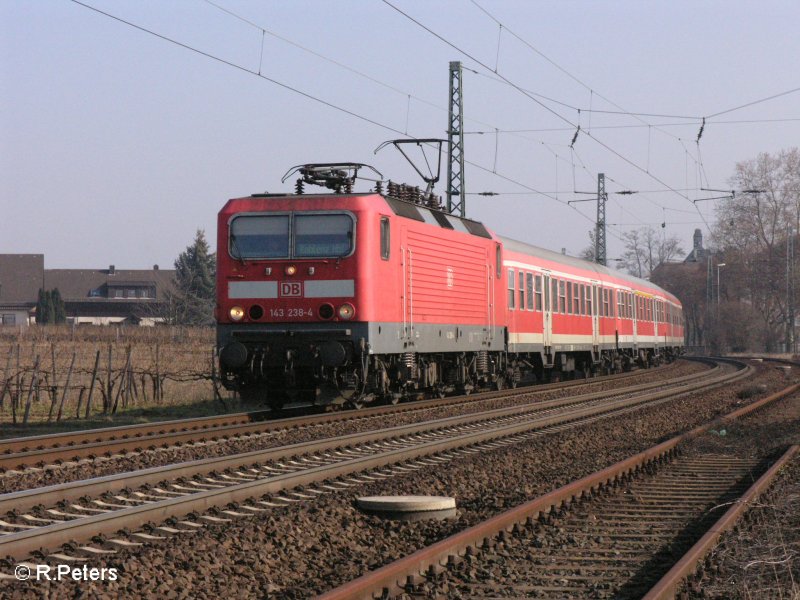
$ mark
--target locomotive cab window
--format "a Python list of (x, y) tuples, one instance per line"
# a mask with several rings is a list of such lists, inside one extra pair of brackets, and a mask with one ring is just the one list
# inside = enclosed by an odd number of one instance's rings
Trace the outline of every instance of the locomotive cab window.
[(311, 258), (344, 257), (350, 254), (353, 248), (353, 220), (348, 214), (294, 214), (294, 257)]
[(240, 259), (253, 258), (289, 258), (289, 250), (290, 230), (289, 223), (290, 219), (289, 214), (283, 215), (254, 216), (250, 215), (237, 217), (230, 222), (230, 253), (232, 257)]
[(354, 250), (355, 219), (350, 215), (342, 213), (295, 213), (291, 214), (253, 214), (237, 216), (230, 221), (229, 252), (233, 258), (242, 259), (330, 258), (338, 258), (349, 256)]

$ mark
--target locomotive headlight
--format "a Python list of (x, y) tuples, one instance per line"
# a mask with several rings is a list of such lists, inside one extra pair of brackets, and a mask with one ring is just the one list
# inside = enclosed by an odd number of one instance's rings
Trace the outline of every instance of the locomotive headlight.
[(230, 309), (229, 313), (231, 320), (236, 321), (241, 321), (245, 314), (243, 307), (235, 306)]
[(294, 265), (289, 265), (285, 267), (285, 274), (288, 276), (293, 276), (297, 271), (297, 267)]
[(349, 320), (353, 318), (355, 311), (354, 307), (350, 303), (345, 303), (339, 307), (338, 312), (339, 317), (343, 320)]

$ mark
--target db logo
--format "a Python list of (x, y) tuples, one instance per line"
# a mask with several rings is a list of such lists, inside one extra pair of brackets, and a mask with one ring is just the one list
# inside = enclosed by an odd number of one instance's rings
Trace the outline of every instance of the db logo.
[(302, 282), (281, 282), (279, 289), (280, 290), (279, 295), (281, 297), (302, 297), (303, 293), (303, 287)]

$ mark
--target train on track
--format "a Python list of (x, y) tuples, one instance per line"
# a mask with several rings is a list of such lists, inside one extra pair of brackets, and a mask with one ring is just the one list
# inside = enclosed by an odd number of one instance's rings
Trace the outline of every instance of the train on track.
[[(218, 214), (217, 261), (217, 340), (221, 382), (226, 388), (238, 390), (243, 398), (264, 400), (276, 409), (291, 401), (360, 405), (515, 386), (524, 382), (547, 381), (625, 370), (634, 365), (649, 366), (676, 356), (683, 345), (683, 316), (678, 298), (655, 285), (603, 266), (499, 236), (479, 222), (442, 211), (440, 198), (414, 187), (378, 181), (369, 193), (353, 193), (361, 163), (303, 165), (294, 169), (300, 174), (294, 193), (258, 194), (230, 200)], [(325, 193), (305, 193), (305, 186), (315, 184), (326, 188)]]

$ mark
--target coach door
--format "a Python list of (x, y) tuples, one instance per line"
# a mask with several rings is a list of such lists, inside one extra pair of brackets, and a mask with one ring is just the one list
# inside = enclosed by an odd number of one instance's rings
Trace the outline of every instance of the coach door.
[(632, 292), (633, 302), (633, 312), (632, 316), (633, 326), (633, 337), (632, 341), (634, 350), (638, 349), (637, 348), (637, 335), (639, 312), (639, 296)]
[(550, 353), (549, 349), (552, 345), (552, 320), (551, 287), (551, 278), (549, 273), (543, 273), (543, 294), (544, 298), (543, 309), (543, 344), (545, 348), (545, 352)]

